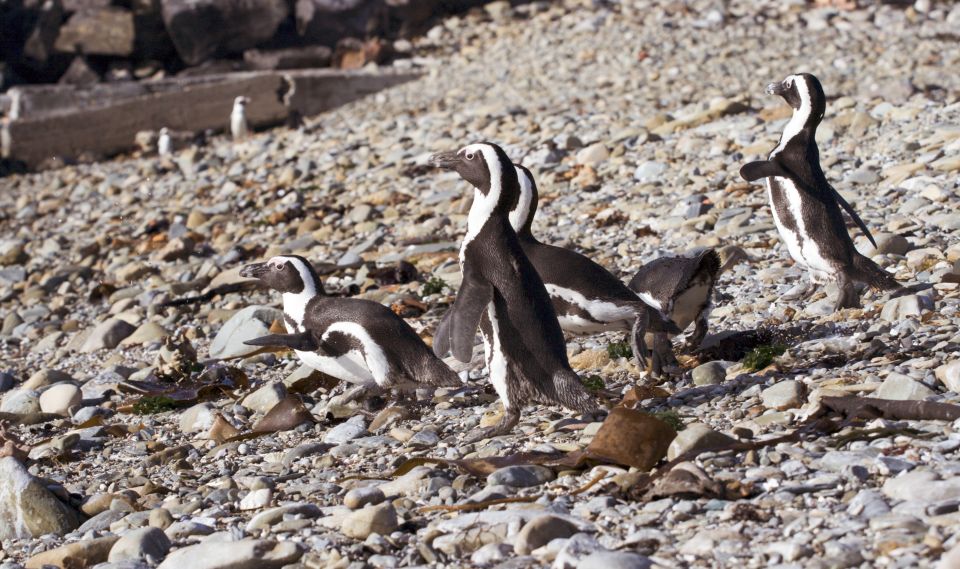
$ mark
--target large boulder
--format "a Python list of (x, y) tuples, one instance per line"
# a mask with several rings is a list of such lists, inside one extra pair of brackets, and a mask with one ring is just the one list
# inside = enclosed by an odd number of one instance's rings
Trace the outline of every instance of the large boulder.
[(101, 55), (127, 57), (133, 53), (135, 31), (133, 14), (126, 9), (111, 7), (102, 9), (74, 13), (61, 29), (55, 44), (56, 51), (70, 53), (82, 53), (88, 55)]
[(295, 16), (297, 32), (308, 42), (333, 46), (341, 39), (347, 37), (363, 37), (377, 33), (386, 9), (384, 0), (295, 0)]
[(289, 8), (285, 0), (161, 0), (161, 8), (164, 25), (180, 57), (189, 65), (195, 65), (213, 56), (241, 52), (271, 38), (282, 21), (288, 16)]
[(40, 480), (32, 476), (22, 464), (14, 457), (0, 458), (0, 540), (37, 537), (49, 533), (62, 535), (77, 528), (79, 524), (79, 515), (73, 509), (59, 501), (54, 494), (49, 491)]

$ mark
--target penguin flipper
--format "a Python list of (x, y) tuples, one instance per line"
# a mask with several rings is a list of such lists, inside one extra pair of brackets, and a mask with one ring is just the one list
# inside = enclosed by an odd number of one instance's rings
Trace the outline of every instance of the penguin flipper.
[(864, 222), (854, 210), (852, 206), (842, 197), (838, 191), (831, 186), (828, 186), (832, 194), (836, 200), (850, 216), (865, 236), (876, 249), (877, 245), (871, 233)]
[(781, 166), (775, 162), (767, 160), (761, 160), (748, 163), (741, 167), (739, 174), (742, 178), (749, 182), (753, 182), (760, 179), (770, 177), (784, 177), (788, 175), (786, 171)]
[(311, 333), (306, 332), (298, 334), (272, 334), (245, 341), (244, 344), (255, 346), (283, 347), (298, 351), (317, 351), (320, 347)]
[(493, 299), (493, 287), (489, 282), (478, 277), (470, 278), (465, 275), (464, 281), (453, 305), (438, 327), (434, 341), (434, 353), (441, 357), (449, 349), (457, 360), (467, 363), (471, 361), (476, 334), (482, 316), (489, 304)]

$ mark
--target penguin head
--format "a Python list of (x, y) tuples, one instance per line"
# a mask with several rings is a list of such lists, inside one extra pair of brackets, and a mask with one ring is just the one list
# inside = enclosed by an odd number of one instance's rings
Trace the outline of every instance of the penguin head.
[(166, 127), (162, 127), (159, 131), (159, 135), (162, 136), (169, 135), (169, 129)]
[(463, 179), (473, 185), (482, 196), (484, 201), (489, 201), (494, 208), (507, 213), (516, 206), (520, 191), (516, 169), (502, 148), (493, 143), (484, 142), (469, 145), (457, 151), (440, 152), (431, 156), (430, 161), (433, 165), (444, 169), (456, 171)]
[(302, 257), (294, 255), (283, 255), (273, 257), (264, 262), (248, 264), (240, 271), (240, 277), (255, 278), (268, 287), (283, 293), (291, 293), (295, 294), (306, 293), (313, 295), (322, 293), (321, 281), (310, 263)]
[(789, 76), (782, 81), (768, 84), (766, 88), (766, 93), (780, 96), (794, 109), (795, 113), (801, 113), (805, 115), (808, 121), (815, 121), (814, 124), (818, 124), (824, 115), (826, 99), (821, 83), (816, 77), (808, 73), (800, 73)]
[(530, 234), (533, 220), (537, 211), (538, 199), (538, 190), (532, 174), (529, 169), (519, 164), (515, 164), (520, 190), (519, 198), (516, 205), (512, 210), (509, 215), (511, 225), (518, 234)]
[(243, 96), (237, 96), (234, 101), (234, 108), (239, 109), (243, 109), (250, 101), (249, 97)]

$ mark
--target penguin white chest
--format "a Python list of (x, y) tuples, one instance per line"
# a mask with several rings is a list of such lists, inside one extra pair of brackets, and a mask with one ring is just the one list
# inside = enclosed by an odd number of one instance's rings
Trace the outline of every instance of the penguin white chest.
[(589, 315), (589, 319), (575, 313), (558, 311), (558, 322), (563, 330), (575, 334), (617, 330), (629, 330), (636, 316), (633, 310), (628, 306), (619, 306), (611, 302), (595, 299), (588, 299), (583, 293), (552, 284), (544, 283), (551, 298), (576, 307), (582, 312)]
[(671, 315), (671, 319), (681, 330), (685, 330), (691, 323), (695, 321), (707, 304), (710, 291), (710, 287), (705, 283), (692, 286), (679, 295), (674, 301)]
[(483, 340), (490, 381), (507, 410), (512, 407), (507, 387), (507, 359), (502, 347), (501, 336), (495, 303), (489, 302), (487, 309), (487, 314), (491, 327), (491, 335), (489, 339), (484, 333)]
[(367, 385), (377, 383), (366, 364), (364, 357), (359, 351), (354, 350), (337, 357), (328, 357), (312, 352), (295, 351), (303, 363), (316, 370), (350, 383)]
[[(833, 273), (834, 269), (821, 253), (817, 240), (809, 232), (804, 218), (802, 205), (804, 197), (799, 189), (791, 179), (781, 177), (767, 178), (768, 195), (771, 205), (773, 217), (779, 233), (784, 241), (792, 258), (811, 272), (814, 280), (821, 280)], [(781, 191), (785, 216), (782, 217), (775, 199), (773, 187), (774, 182), (778, 185)]]

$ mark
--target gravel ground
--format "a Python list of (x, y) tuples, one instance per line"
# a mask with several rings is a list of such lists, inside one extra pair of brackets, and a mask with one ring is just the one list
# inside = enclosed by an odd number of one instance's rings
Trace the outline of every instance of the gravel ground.
[[(497, 141), (537, 175), (542, 202), (534, 230), (541, 240), (581, 251), (626, 279), (645, 261), (703, 246), (742, 248), (747, 257), (720, 277), (707, 343), (723, 346), (725, 334), (759, 329), (776, 330), (786, 352), (756, 372), (739, 361), (743, 354), (681, 358), (688, 371), (641, 398), (641, 410), (667, 413), (684, 424), (667, 457), (718, 440), (758, 440), (788, 434), (818, 407), (821, 397), (844, 395), (960, 403), (960, 74), (960, 4), (919, 0), (912, 6), (871, 4), (848, 10), (797, 2), (690, 2), (492, 4), (464, 18), (448, 20), (414, 43), (414, 57), (394, 64), (424, 69), (424, 78), (307, 121), (301, 130), (275, 129), (236, 143), (221, 138), (163, 160), (145, 155), (0, 180), (0, 369), (3, 413), (59, 413), (57, 420), (8, 427), (0, 457), (29, 449), (29, 459), (0, 458), (0, 568), (72, 563), (103, 567), (388, 567), (416, 565), (530, 567), (927, 567), (960, 567), (956, 525), (960, 520), (960, 422), (874, 419), (842, 431), (745, 452), (705, 453), (684, 467), (703, 482), (696, 491), (639, 497), (619, 490), (637, 475), (615, 466), (577, 469), (523, 465), (474, 476), (453, 464), (424, 463), (395, 479), (391, 473), (413, 457), (486, 458), (525, 451), (572, 452), (589, 445), (601, 424), (582, 424), (560, 408), (530, 407), (512, 435), (473, 444), (461, 443), (468, 430), (495, 417), (498, 404), (478, 361), (465, 388), (424, 394), (418, 408), (379, 408), (377, 402), (343, 403), (342, 386), (302, 370), (291, 353), (250, 353), (239, 339), (244, 330), (270, 327), (274, 312), (279, 296), (251, 289), (236, 272), (245, 263), (280, 253), (301, 253), (323, 269), (328, 292), (372, 299), (394, 307), (427, 339), (460, 285), (456, 256), (472, 194), (458, 178), (426, 166), (429, 154), (486, 139)], [(763, 94), (765, 84), (800, 70), (818, 75), (830, 100), (818, 137), (826, 177), (856, 207), (879, 241), (876, 250), (858, 236), (857, 245), (904, 283), (924, 290), (897, 300), (866, 291), (863, 309), (831, 314), (833, 286), (793, 300), (806, 279), (776, 234), (764, 190), (739, 179), (738, 168), (773, 149), (790, 111), (780, 99)], [(616, 334), (569, 338), (570, 361), (583, 377), (598, 376), (611, 400), (649, 379), (630, 359), (610, 354)], [(233, 441), (290, 392), (299, 392), (312, 420), (290, 430)], [(178, 380), (222, 385), (174, 410), (130, 406), (147, 386)], [(422, 508), (525, 496), (534, 500), (457, 512)], [(418, 280), (398, 279), (392, 268), (404, 260), (418, 268)], [(201, 301), (169, 307), (164, 302), (213, 290)]]

